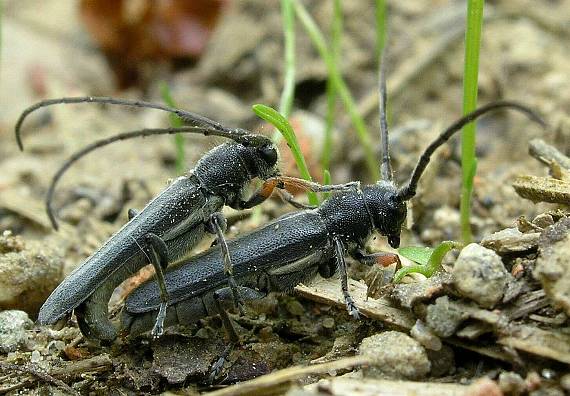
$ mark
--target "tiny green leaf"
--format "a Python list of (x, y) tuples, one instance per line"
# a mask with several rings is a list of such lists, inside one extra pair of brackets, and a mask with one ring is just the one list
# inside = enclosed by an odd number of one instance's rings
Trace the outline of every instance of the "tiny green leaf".
[[(303, 155), (300, 149), (296, 136), (292, 127), (286, 118), (274, 109), (268, 106), (261, 104), (257, 104), (252, 107), (255, 114), (259, 117), (275, 126), (281, 133), (287, 142), (291, 150), (302, 177), (306, 180), (312, 181), (312, 180)], [(316, 193), (310, 192), (308, 194), (310, 205), (318, 205), (319, 203)]]
[(412, 261), (422, 265), (427, 265), (428, 262), (434, 250), (433, 248), (427, 247), (423, 247), (409, 246), (407, 247), (403, 247), (398, 249), (398, 253), (402, 256)]
[(438, 245), (435, 249), (424, 247), (405, 247), (398, 249), (399, 254), (419, 264), (402, 268), (396, 272), (394, 279), (394, 283), (399, 283), (407, 274), (414, 273), (420, 273), (429, 278), (441, 267), (441, 263), (445, 255), (451, 250), (455, 248), (459, 248), (463, 247), (460, 243), (452, 241), (444, 241)]

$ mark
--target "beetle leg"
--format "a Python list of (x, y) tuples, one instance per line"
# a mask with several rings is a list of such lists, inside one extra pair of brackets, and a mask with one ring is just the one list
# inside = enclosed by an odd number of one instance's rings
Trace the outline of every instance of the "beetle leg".
[(314, 182), (292, 177), (282, 176), (276, 176), (265, 180), (263, 184), (247, 201), (243, 201), (239, 203), (239, 209), (249, 209), (261, 203), (271, 196), (275, 188), (277, 188), (288, 191), (292, 188), (306, 191), (317, 192), (343, 192), (357, 190), (361, 187), (359, 182), (350, 182), (345, 184), (329, 185), (322, 185)]
[(294, 208), (299, 209), (315, 209), (316, 207), (317, 206), (303, 204), (295, 200), (293, 195), (289, 192), (288, 191), (283, 189), (278, 189), (277, 192), (283, 200), (293, 206)]
[(169, 298), (164, 278), (163, 270), (165, 270), (168, 264), (168, 251), (167, 246), (163, 240), (160, 237), (153, 233), (148, 233), (145, 238), (147, 250), (149, 254), (151, 262), (155, 270), (156, 276), (160, 291), (160, 296), (161, 302), (158, 315), (151, 333), (153, 337), (158, 337), (163, 334), (164, 328), (164, 321), (166, 317), (166, 312)]
[(349, 314), (355, 319), (359, 319), (359, 311), (355, 304), (355, 303), (348, 290), (348, 281), (347, 268), (346, 263), (344, 257), (344, 247), (342, 241), (337, 237), (333, 238), (333, 244), (334, 244), (338, 270), (341, 283), (341, 287), (342, 291)]
[(401, 267), (401, 263), (398, 255), (393, 253), (383, 252), (378, 252), (370, 254), (363, 249), (359, 248), (351, 252), (351, 256), (356, 260), (363, 264), (370, 266), (377, 265), (384, 267), (386, 267), (394, 263), (398, 264), (397, 265), (397, 269)]
[(216, 241), (220, 245), (223, 264), (224, 262), (224, 272), (227, 277), (228, 283), (232, 293), (235, 306), (239, 309), (241, 314), (244, 315), (245, 313), (243, 306), (243, 301), (238, 290), (238, 287), (233, 276), (233, 268), (229, 251), (224, 235), (227, 226), (225, 218), (221, 212), (211, 214), (209, 224), (213, 232), (217, 236)]
[(235, 346), (235, 343), (231, 342), (233, 343), (228, 344), (220, 356), (216, 361), (210, 368), (210, 373), (208, 378), (208, 382), (211, 386), (217, 377), (220, 373), (223, 367), (223, 366), (231, 352)]
[(128, 219), (129, 221), (133, 219), (139, 212), (135, 209), (131, 208), (127, 210)]
[[(222, 354), (210, 368), (209, 382), (213, 383), (215, 379), (219, 374), (226, 360), (234, 346), (240, 343), (240, 338), (225, 308), (226, 305), (234, 300), (233, 290), (228, 287), (216, 290), (213, 294), (215, 304), (222, 320), (222, 323), (230, 339), (231, 343), (227, 346)], [(250, 288), (240, 286), (239, 289), (246, 300), (255, 300), (265, 297), (265, 294)]]

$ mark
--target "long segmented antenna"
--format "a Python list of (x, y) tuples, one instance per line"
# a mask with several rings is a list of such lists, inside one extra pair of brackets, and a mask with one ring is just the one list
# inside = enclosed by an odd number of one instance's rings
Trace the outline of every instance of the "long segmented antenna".
[[(70, 167), (75, 162), (87, 154), (99, 148), (115, 142), (138, 137), (144, 137), (154, 135), (159, 135), (183, 133), (189, 133), (202, 134), (206, 136), (212, 135), (231, 138), (235, 138), (234, 133), (225, 131), (197, 126), (187, 126), (189, 127), (171, 128), (150, 128), (121, 133), (107, 138), (96, 141), (86, 146), (69, 157), (54, 175), (49, 187), (46, 198), (46, 206), (48, 216), (54, 229), (58, 230), (58, 224), (53, 209), (52, 203), (56, 185), (63, 175)], [(239, 138), (247, 139), (249, 136), (256, 137), (253, 135), (242, 134)]]
[(392, 181), (392, 170), (390, 158), (389, 148), (388, 129), (386, 112), (387, 92), (385, 74), (385, 52), (380, 56), (379, 79), (379, 111), (382, 155), (381, 166), (381, 175), (383, 180)]
[(531, 109), (521, 104), (510, 101), (497, 101), (483, 106), (460, 118), (451, 125), (435, 140), (429, 145), (421, 156), (407, 184), (399, 189), (398, 194), (399, 200), (406, 201), (415, 196), (418, 182), (421, 176), (429, 162), (431, 156), (435, 151), (438, 148), (450, 139), (453, 135), (459, 131), (467, 124), (475, 120), (486, 113), (503, 108), (507, 108), (519, 111), (528, 116), (533, 121), (539, 124), (543, 127), (547, 126), (546, 122), (536, 113)]
[[(44, 100), (33, 105), (24, 110), (17, 121), (15, 128), (16, 139), (20, 150), (23, 150), (23, 145), (21, 137), (21, 128), (24, 121), (29, 114), (41, 108), (59, 104), (97, 103), (132, 107), (149, 108), (156, 109), (174, 114), (181, 118), (185, 123), (196, 126), (203, 127), (207, 127), (226, 132), (238, 136), (244, 133), (239, 129), (234, 129), (228, 128), (217, 122), (206, 117), (187, 111), (155, 103), (135, 100), (119, 99), (108, 97), (65, 97), (61, 98)], [(231, 136), (225, 136), (232, 138)]]

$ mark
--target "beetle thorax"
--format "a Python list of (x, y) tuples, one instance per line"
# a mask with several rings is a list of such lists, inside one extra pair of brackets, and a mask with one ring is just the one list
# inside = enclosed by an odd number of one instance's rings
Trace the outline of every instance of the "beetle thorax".
[(361, 191), (352, 191), (335, 194), (328, 199), (317, 209), (322, 216), (326, 224), (327, 229), (332, 236), (339, 236), (347, 242), (361, 243), (368, 239), (373, 230), (373, 224), (368, 213)]

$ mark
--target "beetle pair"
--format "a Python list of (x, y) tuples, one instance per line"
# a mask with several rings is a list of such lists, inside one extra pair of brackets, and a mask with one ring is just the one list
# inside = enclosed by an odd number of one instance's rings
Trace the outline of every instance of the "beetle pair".
[[(406, 202), (414, 197), (418, 183), (434, 152), (466, 124), (491, 111), (504, 108), (521, 111), (537, 122), (543, 124), (542, 120), (529, 108), (513, 102), (495, 102), (480, 108), (456, 121), (426, 148), (406, 185), (399, 188), (393, 183), (388, 146), (388, 132), (385, 113), (386, 93), (385, 82), (381, 77), (381, 104), (380, 108), (382, 157), (381, 170), (383, 180), (361, 188), (355, 183), (327, 187), (278, 176), (276, 168), (278, 154), (268, 139), (239, 129), (229, 129), (198, 115), (150, 103), (121, 101), (109, 98), (69, 98), (42, 102), (25, 111), (18, 124), (17, 131), (24, 117), (37, 108), (57, 103), (97, 102), (156, 108), (174, 113), (195, 126), (189, 128), (142, 131), (126, 134), (89, 146), (83, 153), (110, 142), (137, 135), (186, 131), (229, 137), (235, 141), (218, 147), (204, 157), (189, 176), (180, 178), (150, 203), (58, 287), (42, 307), (39, 320), (43, 324), (55, 323), (75, 309), (82, 331), (89, 337), (106, 340), (116, 337), (116, 330), (107, 318), (107, 304), (111, 292), (119, 283), (143, 265), (147, 254), (156, 269), (158, 282), (151, 281), (140, 286), (127, 298), (122, 318), (122, 329), (134, 335), (151, 329), (156, 336), (162, 332), (162, 324), (190, 323), (210, 314), (220, 314), (233, 341), (238, 340), (226, 310), (232, 303), (260, 298), (272, 291), (286, 292), (317, 274), (329, 277), (339, 270), (342, 291), (349, 314), (358, 318), (358, 310), (347, 289), (346, 251), (361, 262), (386, 264), (396, 260), (397, 256), (386, 253), (366, 254), (362, 248), (375, 230), (386, 236), (391, 247), (399, 247), (401, 227), (406, 217)], [(286, 183), (295, 183), (313, 191), (337, 191), (318, 207), (287, 215), (253, 232), (226, 243), (223, 237), (223, 222), (218, 213), (223, 203), (240, 209), (262, 202), (277, 187), (286, 187)], [(214, 247), (199, 255), (182, 261), (175, 267), (165, 270), (168, 263), (190, 249), (207, 231), (216, 234), (221, 249)], [(243, 187), (254, 177), (266, 179), (263, 187), (249, 200), (241, 201)], [(65, 169), (65, 165), (54, 179), (54, 184)]]
[[(121, 282), (132, 275), (150, 261), (154, 267), (161, 296), (161, 306), (152, 332), (156, 337), (162, 334), (168, 299), (163, 273), (168, 264), (183, 257), (208, 233), (214, 234), (220, 247), (224, 270), (235, 304), (241, 307), (242, 301), (232, 273), (230, 254), (223, 236), (226, 222), (220, 211), (225, 204), (236, 209), (251, 208), (268, 198), (276, 186), (283, 187), (290, 185), (316, 191), (329, 191), (346, 186), (322, 186), (299, 179), (279, 176), (277, 149), (269, 138), (241, 129), (231, 129), (197, 114), (152, 103), (96, 97), (53, 99), (40, 102), (24, 110), (16, 125), (16, 138), (22, 150), (21, 128), (26, 117), (37, 109), (56, 104), (85, 103), (99, 103), (158, 109), (175, 114), (191, 126), (179, 128), (147, 129), (128, 132), (92, 143), (69, 158), (54, 176), (48, 191), (46, 202), (48, 215), (54, 227), (58, 227), (53, 208), (52, 201), (56, 185), (65, 172), (73, 163), (94, 150), (117, 141), (158, 134), (195, 133), (224, 137), (233, 140), (209, 151), (187, 175), (179, 177), (140, 211), (129, 210), (129, 222), (123, 227), (61, 283), (42, 306), (38, 320), (40, 324), (53, 324), (69, 316), (74, 309), (81, 331), (89, 338), (111, 341), (117, 337), (117, 331), (108, 318), (108, 302), (113, 291)], [(244, 190), (255, 177), (265, 181), (262, 188), (244, 201)], [(297, 206), (288, 194), (285, 199)]]

